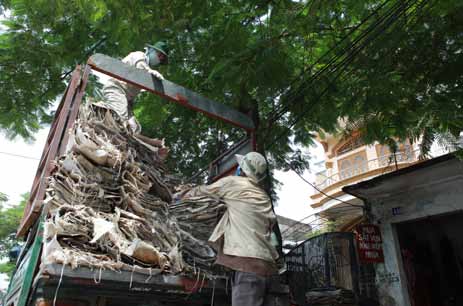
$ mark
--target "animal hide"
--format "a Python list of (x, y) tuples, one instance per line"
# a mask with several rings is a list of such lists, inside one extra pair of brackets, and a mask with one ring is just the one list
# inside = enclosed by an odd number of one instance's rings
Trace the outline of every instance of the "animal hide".
[(210, 273), (216, 254), (206, 241), (223, 213), (224, 205), (218, 199), (198, 197), (172, 204), (173, 191), (183, 188), (178, 186), (179, 180), (168, 174), (163, 162), (167, 149), (161, 141), (135, 136), (119, 118), (111, 111), (87, 104), (81, 107), (78, 119), (70, 134), (67, 152), (56, 161), (57, 169), (50, 178), (45, 202), (49, 213), (45, 225), (43, 262), (68, 264), (74, 268), (80, 266), (118, 270), (130, 267), (159, 269), (167, 273), (195, 273), (198, 268)]

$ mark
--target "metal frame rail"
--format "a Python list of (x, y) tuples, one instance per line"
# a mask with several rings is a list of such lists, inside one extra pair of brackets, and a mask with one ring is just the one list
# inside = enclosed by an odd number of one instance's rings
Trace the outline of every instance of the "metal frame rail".
[(33, 183), (28, 202), (26, 204), (23, 216), (17, 234), (18, 237), (24, 236), (39, 217), (48, 183), (48, 179), (55, 167), (54, 161), (57, 156), (65, 151), (69, 135), (68, 131), (73, 127), (86, 86), (90, 69), (90, 67), (86, 66), (83, 77), (81, 76), (82, 70), (79, 64), (72, 74), (70, 82), (64, 94), (54, 117), (40, 161)]

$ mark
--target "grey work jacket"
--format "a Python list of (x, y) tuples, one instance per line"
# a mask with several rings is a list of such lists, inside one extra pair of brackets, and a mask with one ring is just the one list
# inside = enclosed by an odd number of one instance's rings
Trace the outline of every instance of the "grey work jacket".
[(187, 195), (192, 195), (208, 194), (220, 197), (227, 207), (226, 211), (213, 232), (209, 239), (210, 243), (216, 246), (222, 237), (224, 238), (223, 245), (223, 253), (229, 255), (262, 259), (273, 263), (278, 258), (278, 254), (275, 248), (271, 243), (271, 234), (273, 226), (276, 221), (276, 217), (273, 211), (269, 197), (261, 187), (253, 180), (247, 177), (230, 176), (221, 179), (213, 184), (206, 186), (200, 186), (190, 191)]
[[(126, 120), (133, 115), (132, 112), (133, 103), (135, 98), (142, 89), (119, 80), (112, 78), (110, 78), (104, 81), (103, 91), (104, 99), (93, 104), (110, 109), (117, 113), (122, 119)], [(150, 69), (147, 63), (147, 58), (144, 53), (140, 51), (132, 52), (123, 59), (122, 62), (131, 66), (141, 69), (149, 71)]]
[[(148, 70), (150, 69), (147, 63), (148, 61), (147, 57), (144, 52), (138, 51), (129, 53), (124, 59), (123, 57), (122, 62), (131, 66), (135, 67), (139, 69)], [(110, 78), (105, 86), (106, 87), (116, 86), (124, 90), (128, 101), (132, 101), (137, 96), (141, 89), (137, 87), (116, 79)]]

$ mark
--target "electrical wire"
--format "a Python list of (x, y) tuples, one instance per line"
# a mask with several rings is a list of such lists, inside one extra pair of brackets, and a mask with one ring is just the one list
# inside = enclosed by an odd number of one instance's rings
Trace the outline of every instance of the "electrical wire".
[[(324, 222), (324, 219), (320, 218), (318, 218), (313, 220), (308, 223), (300, 223), (296, 225), (296, 224), (291, 228), (286, 229), (284, 233), (285, 237), (287, 237), (287, 238), (294, 235), (297, 235), (299, 231), (300, 231), (307, 227), (310, 227), (310, 232), (311, 231), (313, 231), (313, 226), (317, 225), (316, 224), (315, 222), (321, 221)], [(304, 235), (305, 234), (309, 231), (303, 231)], [(291, 231), (288, 230), (292, 229), (291, 230)], [(289, 232), (289, 233), (286, 232), (290, 231)]]
[[(313, 100), (317, 101), (306, 108), (306, 110), (299, 114), (288, 127), (289, 130), (293, 128), (316, 104), (320, 103), (321, 99), (320, 98), (324, 96), (329, 90), (331, 85), (334, 85), (334, 81), (341, 76), (341, 74), (345, 71), (341, 70), (322, 92)], [(349, 64), (353, 60), (355, 55), (363, 49), (366, 45), (370, 43), (372, 39), (370, 38), (363, 43), (360, 47), (351, 52), (349, 56), (343, 59), (342, 63), (344, 67)], [(415, 0), (412, 4), (409, 4), (413, 1), (408, 1), (406, 8), (401, 11), (399, 15), (395, 15), (396, 19), (391, 19), (385, 24), (388, 28), (391, 24), (391, 23), (397, 20), (397, 17), (400, 17), (405, 12), (419, 0)], [(277, 136), (274, 140), (270, 142), (272, 144), (268, 148), (272, 147), (276, 144), (278, 140), (287, 135), (287, 131), (284, 131)], [(384, 26), (381, 32), (383, 32), (386, 28)], [(423, 1), (422, 3), (426, 4), (427, 1)], [(373, 38), (373, 39), (378, 37), (378, 35)]]
[(363, 205), (352, 204), (352, 203), (342, 200), (336, 197), (330, 195), (326, 193), (317, 187), (316, 186), (316, 185), (310, 182), (306, 179), (300, 174), (295, 170), (288, 164), (292, 171), (296, 173), (299, 177), (299, 178), (312, 187), (320, 193), (329, 198), (348, 205), (352, 207), (363, 207)]
[[(295, 224), (290, 228), (287, 229), (282, 236), (288, 238), (286, 237), (290, 237), (298, 232), (302, 232), (306, 233), (308, 231), (303, 229), (307, 226), (309, 226), (311, 231), (315, 230), (317, 223), (315, 222), (319, 222), (325, 220), (329, 221), (333, 221), (332, 219), (322, 218), (323, 217), (319, 217), (315, 219), (308, 223), (299, 223)], [(343, 213), (352, 213), (354, 212), (353, 208), (348, 210), (342, 210)]]
[[(326, 52), (313, 64), (309, 67), (304, 69), (304, 71), (299, 75), (302, 76), (309, 70), (311, 70), (318, 64), (334, 50), (340, 47), (337, 47), (350, 36), (364, 24), (373, 16), (378, 14), (378, 12), (391, 0), (386, 0), (377, 8), (365, 18), (355, 27), (347, 34), (343, 37), (337, 45)], [(322, 69), (317, 71), (315, 75), (311, 76), (310, 83), (329, 69), (336, 60), (343, 55), (335, 55), (330, 59), (328, 64)], [(275, 112), (273, 116), (274, 118), (269, 119), (269, 122), (273, 122), (279, 119), (285, 113), (289, 110), (287, 106), (283, 105), (280, 107), (284, 108)], [(357, 44), (360, 40), (362, 38), (369, 33), (370, 29), (368, 32), (364, 32), (359, 35), (354, 41), (349, 48), (344, 48), (345, 53), (351, 49), (353, 45)], [(188, 181), (191, 181), (206, 171), (207, 167), (204, 167)], [(299, 92), (293, 93), (294, 97), (293, 102), (298, 95)], [(381, 19), (377, 20), (375, 26), (380, 23)], [(295, 79), (292, 83), (296, 83)], [(326, 88), (329, 89), (329, 86)]]
[[(329, 91), (330, 87), (348, 69), (345, 69), (353, 60), (358, 53), (375, 39), (383, 32), (394, 22), (396, 21), (414, 5), (418, 0), (413, 1), (409, 0), (406, 4), (398, 1), (385, 13), (356, 38), (349, 48), (343, 48), (344, 54), (332, 57), (327, 65), (309, 79), (309, 85), (326, 71), (330, 73), (336, 72), (340, 70), (338, 74), (330, 81), (328, 85), (322, 93), (318, 95), (316, 101), (319, 103), (324, 95)], [(279, 120), (289, 109), (289, 105), (295, 102), (297, 97), (305, 89), (302, 87), (292, 94), (292, 98), (286, 104), (281, 106), (277, 117), (268, 121), (274, 121)], [(357, 26), (341, 39), (341, 42), (345, 40), (363, 25), (368, 20), (379, 12), (390, 0), (386, 0)], [(290, 125), (288, 129), (292, 129), (317, 103), (313, 103), (303, 112), (296, 117)], [(342, 202), (340, 199), (331, 197), (306, 180), (295, 171), (304, 181), (326, 196)], [(336, 48), (332, 48), (319, 58), (315, 64), (304, 70), (310, 70), (320, 61)], [(207, 165), (189, 179), (189, 183), (207, 170)], [(274, 146), (277, 141), (288, 133), (285, 131), (274, 139), (268, 149)], [(376, 29), (379, 25), (379, 30), (374, 37), (368, 37), (372, 31)], [(335, 65), (336, 60), (343, 56), (346, 57)], [(358, 46), (356, 45), (364, 38), (366, 39)], [(421, 2), (426, 4), (426, 0)], [(350, 204), (348, 202), (343, 203)]]
[[(359, 24), (346, 35), (345, 35), (337, 45), (333, 47), (324, 54), (312, 65), (304, 70), (298, 78), (299, 80), (307, 71), (311, 70), (318, 65), (321, 64), (321, 60), (328, 56), (331, 53), (336, 53), (328, 61), (323, 68), (318, 71), (313, 75), (309, 77), (309, 79), (305, 81), (305, 86), (307, 86), (311, 83), (317, 78), (321, 76), (324, 72), (329, 70), (336, 62), (340, 58), (347, 54), (350, 49), (354, 46), (364, 37), (369, 33), (377, 26), (379, 25), (384, 18), (384, 14), (358, 36), (353, 41), (348, 48), (341, 48), (341, 51), (345, 51), (343, 53), (335, 52), (339, 48), (340, 44), (352, 35), (373, 16), (378, 15), (379, 11), (391, 0), (387, 0), (376, 9)], [(301, 84), (300, 88), (290, 94), (287, 98), (289, 100), (288, 104), (290, 104), (294, 101), (293, 97), (297, 97), (304, 88)], [(280, 110), (277, 110), (277, 114), (273, 114), (274, 119), (280, 117), (285, 113), (288, 106), (281, 104)], [(392, 6), (389, 10), (389, 12), (396, 7)], [(292, 81), (293, 85), (294, 85), (295, 81)]]
[[(315, 61), (315, 63), (303, 69), (303, 70), (297, 77), (292, 80), (286, 88), (288, 88), (292, 86), (298, 81), (309, 71), (310, 71), (319, 64), (320, 64), (322, 59), (326, 58), (330, 53), (334, 52), (340, 45), (342, 43), (348, 38), (352, 35), (362, 26), (373, 16), (378, 14), (378, 12), (391, 0), (386, 0), (376, 9), (365, 18), (356, 26), (348, 33), (343, 37), (341, 39), (337, 44), (328, 50), (321, 56)], [(278, 110), (275, 109), (268, 115), (273, 117)], [(276, 99), (283, 92), (278, 92), (272, 99)], [(281, 104), (280, 107), (284, 107)]]
[[(312, 212), (312, 213), (308, 215), (297, 221), (297, 222), (290, 226), (282, 232), (282, 234), (285, 233), (291, 229), (296, 226), (303, 226), (310, 225), (310, 223), (311, 221), (307, 223), (303, 223), (303, 221), (304, 221), (311, 217), (315, 216), (320, 213), (318, 212)], [(329, 210), (332, 212), (342, 212), (358, 210), (351, 207), (336, 207), (338, 208), (333, 208)]]
[[(311, 232), (312, 234), (319, 230), (324, 226), (328, 224), (329, 224), (330, 220), (319, 220), (323, 222), (321, 222), (312, 226)], [(309, 237), (306, 235), (311, 233), (306, 233), (300, 232), (301, 233), (296, 233), (295, 237), (294, 235), (294, 240), (297, 241), (305, 240)]]
[[(303, 223), (303, 220), (304, 221), (311, 217), (316, 216), (320, 213), (318, 212), (312, 212), (311, 214), (297, 221), (297, 222), (290, 226), (281, 233), (283, 237), (283, 235), (288, 236), (300, 229), (302, 227), (309, 226), (314, 222), (320, 219), (320, 217), (311, 221), (307, 223)], [(358, 211), (358, 209), (355, 209), (351, 207), (337, 207), (339, 208), (334, 208), (330, 209), (330, 212), (338, 213), (340, 212), (344, 213), (347, 212), (351, 212)]]
[[(350, 49), (346, 49), (349, 53), (341, 62), (335, 65), (336, 60), (346, 55), (346, 53), (333, 57), (329, 63), (324, 68), (321, 72), (325, 72), (333, 66), (333, 68), (328, 72), (333, 73), (342, 68), (346, 67), (353, 59), (356, 54), (357, 54), (373, 40), (377, 38), (383, 32), (406, 11), (419, 0), (415, 0), (412, 4), (410, 0), (405, 7), (403, 3), (398, 2), (393, 6), (382, 16), (377, 19), (375, 23), (357, 37), (351, 45)], [(290, 97), (288, 102), (283, 107), (276, 118), (272, 120), (278, 120), (288, 111), (290, 106), (294, 103), (296, 99), (316, 78), (313, 76), (306, 82), (305, 86), (299, 86), (302, 87), (294, 92), (292, 100)], [(366, 36), (378, 27), (379, 29), (375, 35)], [(366, 39), (357, 48), (356, 46), (364, 37)], [(333, 79), (328, 85), (326, 89), (329, 89), (334, 82)], [(320, 101), (319, 97), (325, 94), (327, 90), (325, 90), (320, 95), (316, 101)], [(320, 70), (315, 76), (317, 77), (321, 75)], [(335, 77), (335, 81), (343, 71)], [(304, 112), (305, 115), (308, 112)]]
[[(307, 180), (300, 174), (288, 163), (286, 163), (292, 171), (293, 171), (305, 182), (311, 186), (319, 192), (329, 198), (335, 200), (353, 207), (363, 208), (363, 206), (361, 205), (356, 205), (342, 200), (336, 197), (331, 196), (321, 190), (313, 184), (311, 183)], [(412, 4), (407, 6), (407, 8), (401, 11), (401, 15), (402, 14), (408, 10), (408, 8), (418, 1), (419, 0), (415, 0)], [(312, 214), (310, 215), (305, 217), (298, 222), (301, 222), (316, 214)], [(286, 232), (296, 225), (292, 225), (294, 226), (290, 227), (283, 232), (282, 235), (287, 233)], [(300, 115), (299, 118), (295, 118), (298, 120), (292, 124), (290, 128), (292, 128), (300, 118)], [(421, 7), (425, 7), (423, 6), (428, 2), (426, 1), (421, 2), (424, 3)], [(416, 11), (420, 8), (418, 8), (414, 11)], [(297, 230), (296, 228), (293, 232)], [(306, 112), (302, 113), (305, 114)], [(291, 234), (292, 232), (288, 233)], [(300, 225), (303, 226), (305, 225)]]
[[(360, 205), (355, 205), (351, 203), (344, 201), (340, 199), (327, 194), (308, 181), (300, 174), (288, 163), (286, 163), (302, 180), (311, 186), (319, 192), (329, 198), (340, 202), (351, 206), (355, 206), (360, 207), (358, 206)], [(290, 129), (308, 112), (306, 111), (301, 114), (296, 120), (290, 127)], [(412, 5), (407, 6), (407, 9), (406, 9), (401, 12), (402, 14), (407, 11), (409, 7), (410, 7), (415, 3), (418, 1), (414, 1)], [(427, 1), (423, 1), (423, 3), (421, 7), (422, 9), (427, 2)], [(414, 11), (416, 11), (421, 8), (418, 8)], [(275, 141), (271, 143), (274, 145)], [(327, 87), (326, 91), (330, 87)], [(363, 206), (359, 206), (361, 207), (363, 207)]]
[(22, 158), (26, 159), (35, 160), (41, 160), (38, 158), (32, 157), (18, 154), (7, 152), (0, 151), (0, 154), (2, 154), (10, 156)]
[[(414, 4), (419, 0), (415, 0), (412, 4), (412, 0), (409, 0), (404, 9), (404, 3), (398, 1), (384, 14), (358, 36), (355, 39), (348, 48), (341, 48), (345, 53), (332, 56), (327, 65), (322, 69), (318, 71), (305, 82), (305, 86), (302, 86), (288, 97), (287, 105), (281, 104), (280, 109), (271, 113), (272, 118), (269, 119), (270, 124), (280, 119), (288, 111), (290, 106), (302, 92), (307, 87), (316, 79), (320, 77), (326, 71), (333, 73), (337, 71), (341, 68), (345, 68), (363, 48), (367, 46), (372, 40), (376, 38)], [(391, 0), (386, 0), (356, 26), (347, 34), (343, 37), (337, 45), (326, 52), (312, 65), (304, 70), (300, 75), (301, 76), (306, 72), (313, 69), (322, 59), (326, 57), (332, 52), (344, 41), (369, 20), (373, 15), (378, 15), (379, 11)], [(322, 93), (318, 95), (316, 101), (320, 103), (320, 98), (326, 94), (334, 83), (347, 69), (343, 69), (337, 74), (334, 79), (330, 81), (328, 85)], [(295, 118), (289, 129), (295, 126), (300, 119), (304, 117), (317, 103), (314, 103), (305, 111)], [(207, 170), (207, 166), (201, 169), (193, 177), (188, 180), (190, 182), (196, 178)], [(372, 38), (367, 36), (379, 26), (379, 33)], [(285, 131), (276, 138), (277, 141), (288, 133)], [(346, 57), (339, 63), (335, 64), (337, 60), (344, 56)], [(364, 37), (365, 41), (358, 47), (356, 47)], [(274, 145), (276, 141), (272, 141), (270, 148)], [(386, 20), (388, 18), (395, 18), (397, 19)], [(293, 80), (290, 85), (297, 81)], [(264, 138), (269, 135), (268, 131)], [(382, 24), (383, 28), (380, 27)]]

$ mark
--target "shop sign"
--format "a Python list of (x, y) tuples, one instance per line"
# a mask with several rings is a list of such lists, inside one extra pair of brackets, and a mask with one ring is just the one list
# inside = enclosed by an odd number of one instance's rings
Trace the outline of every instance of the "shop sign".
[(360, 262), (365, 263), (377, 263), (384, 262), (384, 258), (382, 246), (382, 240), (380, 230), (378, 226), (370, 224), (357, 225), (356, 232), (357, 248), (358, 250)]

